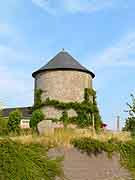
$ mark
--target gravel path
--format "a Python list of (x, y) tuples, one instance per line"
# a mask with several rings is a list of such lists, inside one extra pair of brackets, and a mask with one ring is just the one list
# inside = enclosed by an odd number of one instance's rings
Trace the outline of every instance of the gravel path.
[(106, 155), (105, 154), (101, 154), (96, 157), (93, 154), (90, 158), (87, 154), (83, 154), (73, 148), (63, 149), (65, 148), (57, 149), (59, 148), (50, 150), (49, 155), (50, 156), (59, 156), (64, 155), (64, 163), (63, 161), (64, 170), (66, 177), (70, 180), (132, 180), (134, 179), (130, 178), (130, 173), (125, 169), (120, 166), (119, 159), (119, 158), (115, 156), (114, 155), (112, 159), (108, 159)]

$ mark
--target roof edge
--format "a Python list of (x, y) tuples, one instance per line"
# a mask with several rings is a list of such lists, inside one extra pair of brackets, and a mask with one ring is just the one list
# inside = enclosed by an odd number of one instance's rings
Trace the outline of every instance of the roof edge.
[(35, 78), (37, 74), (44, 72), (51, 71), (56, 71), (60, 70), (67, 71), (65, 70), (69, 71), (67, 70), (77, 71), (84, 72), (90, 74), (92, 76), (92, 80), (95, 76), (96, 75), (92, 72), (86, 69), (86, 70), (81, 69), (83, 70), (79, 69), (69, 68), (53, 68), (55, 69), (50, 69), (38, 70), (32, 73), (32, 77)]

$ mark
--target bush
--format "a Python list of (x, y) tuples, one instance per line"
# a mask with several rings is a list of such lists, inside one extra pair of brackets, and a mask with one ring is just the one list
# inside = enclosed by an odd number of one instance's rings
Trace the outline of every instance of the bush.
[(25, 144), (16, 143), (10, 140), (6, 140), (2, 139), (4, 140), (0, 140), (0, 156), (1, 154), (0, 161), (0, 179), (3, 180), (34, 180), (32, 179), (41, 180), (55, 180), (57, 176), (61, 178), (59, 179), (64, 179), (63, 171), (62, 168), (61, 164), (62, 158), (59, 158), (51, 159), (47, 156), (46, 147), (36, 144), (25, 145)]
[(75, 147), (78, 149), (79, 149), (83, 152), (87, 152), (88, 155), (95, 154), (95, 155), (102, 152), (103, 151), (101, 143), (97, 140), (94, 140), (86, 138), (79, 138), (81, 139), (76, 139), (71, 141), (71, 142), (74, 146)]
[(32, 113), (32, 116), (30, 120), (30, 127), (33, 129), (37, 129), (37, 127), (38, 123), (42, 121), (43, 119), (44, 121), (44, 115), (42, 111), (38, 109), (36, 110)]
[(8, 134), (7, 125), (8, 122), (8, 118), (4, 118), (2, 115), (3, 108), (2, 108), (0, 104), (0, 136), (7, 135)]
[(8, 133), (7, 125), (8, 123), (8, 118), (3, 118), (1, 115), (0, 120), (0, 136), (7, 135)]
[(22, 116), (21, 112), (18, 110), (16, 110), (12, 112), (9, 114), (8, 126), (7, 124), (8, 130), (10, 132), (19, 133), (20, 129), (20, 123)]

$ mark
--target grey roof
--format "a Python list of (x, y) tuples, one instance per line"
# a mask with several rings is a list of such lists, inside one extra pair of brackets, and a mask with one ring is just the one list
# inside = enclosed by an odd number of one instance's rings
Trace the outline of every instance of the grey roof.
[(42, 67), (38, 70), (33, 73), (32, 76), (35, 77), (38, 73), (50, 70), (76, 70), (85, 72), (90, 74), (92, 77), (93, 78), (95, 77), (94, 73), (90, 71), (83, 66), (75, 59), (67, 52), (63, 51), (61, 51), (44, 66)]
[(22, 117), (25, 118), (30, 118), (32, 115), (32, 107), (17, 107), (15, 108), (6, 108), (2, 110), (2, 116), (4, 117), (8, 117), (11, 112), (16, 110), (16, 109), (20, 110), (21, 114), (22, 112)]

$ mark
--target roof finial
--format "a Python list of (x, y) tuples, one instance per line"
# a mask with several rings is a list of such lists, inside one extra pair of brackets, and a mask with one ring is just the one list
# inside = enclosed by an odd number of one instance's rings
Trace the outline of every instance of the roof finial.
[(63, 47), (62, 49), (63, 53), (65, 50)]

